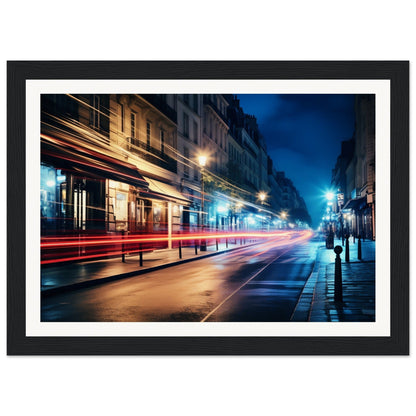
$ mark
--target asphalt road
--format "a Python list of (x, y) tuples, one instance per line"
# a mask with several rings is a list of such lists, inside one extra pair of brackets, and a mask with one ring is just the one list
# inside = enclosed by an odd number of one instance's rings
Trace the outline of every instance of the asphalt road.
[(311, 240), (301, 243), (291, 243), (278, 247), (270, 241), (258, 245), (168, 268), (111, 283), (89, 288), (46, 297), (42, 299), (41, 321), (76, 322), (198, 322), (202, 321), (223, 322), (282, 322), (289, 321), (304, 285), (312, 270), (317, 250), (317, 241)]

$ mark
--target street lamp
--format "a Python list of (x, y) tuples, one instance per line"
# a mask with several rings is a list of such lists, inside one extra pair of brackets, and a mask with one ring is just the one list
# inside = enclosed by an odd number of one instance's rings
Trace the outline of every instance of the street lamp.
[(325, 196), (326, 196), (326, 199), (330, 202), (332, 202), (334, 198), (335, 195), (334, 194), (332, 191), (328, 191)]
[[(260, 193), (259, 191), (258, 198), (260, 199), (261, 203), (261, 205), (263, 205), (266, 198), (266, 193), (262, 191)], [(264, 221), (263, 214), (261, 218), (262, 232), (264, 227), (264, 223), (263, 219)]]
[(283, 220), (283, 224), (284, 228), (286, 227), (286, 223), (287, 217), (288, 215), (286, 211), (281, 211), (279, 215), (279, 217)]
[[(203, 233), (204, 231), (204, 180), (203, 175), (205, 164), (206, 166), (207, 157), (203, 155), (198, 156), (198, 160), (201, 170), (201, 214), (200, 218), (201, 224), (201, 229)], [(200, 250), (202, 251), (206, 251), (207, 249), (206, 244), (206, 240), (201, 239)]]

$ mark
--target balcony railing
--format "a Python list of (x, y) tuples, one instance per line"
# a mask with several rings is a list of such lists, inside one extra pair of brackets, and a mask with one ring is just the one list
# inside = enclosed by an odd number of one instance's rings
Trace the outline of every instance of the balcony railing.
[(141, 98), (142, 97), (151, 104), (155, 107), (166, 116), (173, 122), (177, 125), (177, 114), (176, 110), (169, 106), (162, 96), (158, 94), (141, 94)]
[(127, 140), (130, 151), (138, 155), (143, 159), (158, 166), (175, 173), (177, 173), (177, 161), (173, 158), (160, 150), (153, 147), (143, 142), (136, 138), (129, 137)]
[(211, 99), (210, 95), (204, 95), (203, 99), (203, 103), (206, 105), (210, 106), (218, 116), (222, 119), (224, 123), (228, 125), (228, 121), (227, 116), (222, 113), (217, 106), (215, 102)]

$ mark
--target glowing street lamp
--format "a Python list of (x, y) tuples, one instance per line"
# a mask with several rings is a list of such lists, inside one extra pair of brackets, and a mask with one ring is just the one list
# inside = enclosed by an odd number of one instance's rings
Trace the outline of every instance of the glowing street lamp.
[(335, 195), (332, 191), (328, 191), (325, 196), (328, 201), (331, 202), (332, 202), (335, 196)]
[(283, 227), (286, 228), (286, 222), (288, 218), (288, 213), (286, 211), (282, 211), (279, 213), (279, 217), (283, 224)]
[[(258, 193), (258, 199), (260, 199), (261, 205), (263, 205), (266, 198), (266, 193), (262, 191)], [(262, 215), (261, 220), (261, 225), (262, 231), (264, 228), (264, 218)]]
[[(327, 200), (328, 201), (327, 206), (327, 211), (326, 209), (327, 214), (331, 213), (334, 211), (334, 203), (335, 193), (331, 190), (330, 190), (326, 192), (325, 197)], [(333, 228), (332, 219), (332, 214), (331, 215), (327, 215), (328, 226), (329, 230), (329, 234), (332, 234), (333, 232), (332, 226)]]
[(206, 164), (207, 158), (206, 156), (202, 155), (201, 155), (198, 157), (198, 161), (201, 168), (204, 168)]

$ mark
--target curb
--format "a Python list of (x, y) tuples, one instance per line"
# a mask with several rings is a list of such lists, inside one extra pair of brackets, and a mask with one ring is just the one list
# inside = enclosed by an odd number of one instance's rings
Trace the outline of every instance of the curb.
[(257, 243), (252, 243), (244, 246), (231, 248), (220, 251), (218, 251), (200, 256), (176, 261), (146, 268), (111, 276), (88, 280), (71, 284), (56, 287), (48, 289), (41, 290), (41, 296), (44, 297), (66, 292), (69, 291), (83, 289), (127, 278), (138, 276), (170, 267), (183, 264), (194, 261), (237, 250), (240, 250), (254, 245)]
[(310, 313), (312, 306), (315, 290), (316, 284), (318, 280), (319, 271), (321, 266), (320, 261), (318, 261), (320, 254), (320, 247), (318, 247), (316, 258), (312, 270), (305, 283), (299, 296), (299, 298), (290, 318), (289, 321), (294, 322), (308, 322)]

